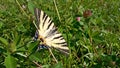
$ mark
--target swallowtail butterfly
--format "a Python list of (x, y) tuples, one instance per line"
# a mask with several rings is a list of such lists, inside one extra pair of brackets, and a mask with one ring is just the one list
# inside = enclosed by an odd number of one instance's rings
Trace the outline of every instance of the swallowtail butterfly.
[(52, 47), (59, 50), (59, 51), (68, 55), (69, 53), (69, 48), (67, 47), (67, 43), (66, 42), (60, 33), (58, 32), (56, 27), (55, 27), (53, 22), (49, 16), (41, 10), (40, 10), (37, 8), (35, 8), (34, 13), (35, 11), (35, 15), (37, 22), (37, 26), (38, 30), (37, 28), (38, 37), (36, 38), (40, 39), (40, 40), (42, 43), (42, 45), (50, 47)]

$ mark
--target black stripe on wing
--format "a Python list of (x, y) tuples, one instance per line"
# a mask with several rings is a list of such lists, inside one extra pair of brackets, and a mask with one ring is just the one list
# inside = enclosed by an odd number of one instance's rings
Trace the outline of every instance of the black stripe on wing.
[(69, 50), (67, 49), (55, 48), (56, 49), (65, 54), (65, 55), (69, 55)]
[(46, 16), (45, 14), (43, 21), (44, 19), (43, 26), (45, 26), (46, 21), (48, 18), (47, 14)]
[(64, 40), (64, 42), (55, 43), (55, 44), (60, 45), (64, 47), (68, 46), (67, 45), (67, 44)]
[[(53, 22), (50, 18), (49, 23), (47, 29), (49, 29)], [(52, 28), (53, 28), (53, 27), (52, 26)]]
[(40, 9), (35, 8), (34, 11), (37, 22), (37, 26), (39, 30), (40, 28), (38, 26), (40, 23), (40, 17), (41, 11), (38, 10)]
[(64, 39), (62, 36), (62, 35), (52, 38), (55, 39), (60, 39), (60, 40)]
[[(44, 19), (46, 15), (43, 11), (43, 18), (41, 19)], [(40, 9), (40, 11), (41, 11), (41, 10)]]
[(47, 38), (53, 36), (58, 33), (57, 30), (58, 29), (54, 27), (54, 28), (49, 31), (50, 32), (46, 34), (48, 35), (44, 38)]

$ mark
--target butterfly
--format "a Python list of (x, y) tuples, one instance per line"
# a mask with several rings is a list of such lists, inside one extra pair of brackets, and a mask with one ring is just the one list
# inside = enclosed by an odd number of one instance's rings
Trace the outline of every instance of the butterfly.
[(34, 12), (36, 18), (37, 24), (37, 34), (36, 38), (40, 40), (42, 43), (42, 45), (49, 47), (55, 48), (56, 49), (65, 54), (69, 55), (69, 47), (68, 49), (67, 44), (61, 33), (58, 32), (57, 29), (54, 24), (51, 18), (45, 13), (41, 10), (40, 11), (37, 7), (36, 9), (35, 7)]

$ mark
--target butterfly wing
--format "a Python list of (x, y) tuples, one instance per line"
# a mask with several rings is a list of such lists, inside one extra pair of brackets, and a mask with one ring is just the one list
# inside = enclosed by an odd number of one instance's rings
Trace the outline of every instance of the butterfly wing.
[(38, 30), (37, 30), (39, 35), (45, 42), (44, 41), (45, 45), (46, 45), (50, 47), (53, 47), (66, 54), (69, 54), (69, 48), (67, 47), (67, 43), (66, 42), (60, 33), (58, 32), (56, 27), (55, 27), (53, 22), (48, 15), (43, 12), (44, 11), (37, 9), (39, 8), (35, 8), (35, 16), (37, 20), (37, 24)]

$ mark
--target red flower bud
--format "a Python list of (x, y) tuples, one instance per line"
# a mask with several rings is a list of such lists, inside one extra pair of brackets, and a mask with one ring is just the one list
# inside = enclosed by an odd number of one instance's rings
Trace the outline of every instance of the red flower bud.
[(83, 17), (86, 18), (91, 16), (92, 14), (91, 10), (85, 10), (83, 13)]
[(80, 21), (80, 17), (77, 17), (76, 20), (79, 21)]

